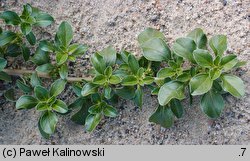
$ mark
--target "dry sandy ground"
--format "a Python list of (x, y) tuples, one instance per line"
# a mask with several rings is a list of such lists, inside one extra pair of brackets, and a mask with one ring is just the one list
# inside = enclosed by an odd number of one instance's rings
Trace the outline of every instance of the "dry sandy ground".
[[(74, 41), (88, 44), (90, 47), (89, 53), (75, 64), (75, 68), (79, 68), (84, 64), (88, 64), (88, 58), (94, 51), (99, 50), (112, 44), (118, 51), (124, 48), (135, 53), (137, 56), (141, 54), (137, 40), (137, 35), (147, 27), (153, 27), (161, 30), (165, 34), (170, 46), (176, 38), (186, 35), (188, 32), (197, 27), (203, 28), (208, 35), (217, 34), (226, 34), (228, 37), (228, 53), (235, 52), (241, 60), (250, 61), (250, 36), (249, 32), (250, 22), (250, 1), (246, 0), (161, 0), (154, 1), (150, 0), (45, 0), (41, 1), (21, 0), (0, 0), (1, 4), (1, 11), (8, 9), (20, 11), (22, 5), (27, 2), (52, 14), (56, 20), (56, 24), (52, 26), (45, 32), (48, 37), (54, 33), (56, 27), (62, 20), (66, 20), (72, 23), (75, 33)], [(246, 94), (244, 98), (240, 99), (236, 99), (229, 95), (226, 98), (226, 107), (220, 119), (212, 121), (202, 114), (198, 104), (200, 99), (196, 97), (196, 101), (192, 107), (186, 106), (184, 118), (177, 120), (172, 128), (168, 129), (161, 128), (154, 124), (149, 123), (148, 119), (150, 115), (154, 110), (157, 103), (157, 99), (150, 96), (149, 91), (145, 90), (144, 104), (142, 110), (137, 109), (131, 101), (121, 101), (118, 106), (120, 114), (118, 118), (104, 120), (93, 133), (87, 133), (82, 126), (77, 125), (73, 123), (67, 118), (60, 119), (56, 133), (50, 140), (45, 140), (40, 137), (37, 127), (38, 114), (35, 110), (25, 111), (16, 111), (13, 103), (4, 103), (0, 110), (0, 144), (250, 144), (250, 138), (250, 64), (248, 63), (240, 72), (241, 78), (246, 82)], [(72, 101), (71, 92), (67, 92), (65, 100)], [(80, 70), (75, 74), (83, 72)]]

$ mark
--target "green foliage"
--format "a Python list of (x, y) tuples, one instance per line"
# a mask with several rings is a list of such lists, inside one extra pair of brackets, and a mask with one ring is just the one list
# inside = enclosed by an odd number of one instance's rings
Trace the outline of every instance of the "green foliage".
[[(154, 113), (150, 116), (149, 121), (160, 125), (166, 128), (171, 127), (175, 118), (181, 118), (186, 113), (181, 101), (188, 95), (191, 103), (194, 96), (201, 96), (200, 106), (202, 111), (209, 117), (214, 119), (220, 117), (225, 105), (222, 95), (228, 92), (235, 97), (239, 98), (244, 96), (245, 88), (242, 80), (238, 77), (232, 74), (231, 71), (245, 64), (247, 62), (238, 61), (236, 54), (223, 55), (227, 48), (227, 38), (223, 35), (216, 35), (208, 40), (206, 34), (199, 28), (193, 30), (185, 37), (178, 38), (174, 43), (172, 49), (167, 44), (164, 34), (152, 28), (148, 28), (138, 35), (138, 40), (143, 56), (139, 58), (132, 53), (124, 50), (117, 52), (113, 47), (109, 46), (101, 51), (97, 51), (91, 56), (90, 61), (92, 67), (90, 75), (93, 79), (83, 80), (78, 80), (73, 83), (69, 87), (67, 83), (73, 80), (69, 75), (69, 62), (75, 62), (77, 58), (81, 57), (88, 49), (87, 45), (73, 43), (73, 29), (69, 22), (63, 21), (59, 26), (54, 36), (54, 40), (40, 40), (36, 38), (34, 27), (46, 27), (53, 23), (54, 19), (50, 15), (39, 10), (28, 4), (23, 6), (23, 10), (20, 16), (12, 11), (5, 11), (1, 13), (0, 17), (7, 25), (11, 25), (14, 30), (5, 30), (5, 26), (0, 28), (0, 80), (11, 81), (11, 77), (7, 73), (5, 68), (9, 66), (8, 61), (8, 57), (16, 57), (21, 55), (25, 61), (30, 61), (34, 63), (36, 72), (29, 74), (25, 74), (16, 80), (16, 85), (23, 93), (16, 102), (16, 108), (17, 110), (34, 108), (41, 113), (38, 123), (38, 129), (43, 137), (48, 138), (56, 131), (56, 127), (59, 115), (65, 116), (70, 115), (71, 120), (78, 124), (84, 125), (86, 130), (90, 132), (94, 130), (102, 120), (108, 117), (113, 118), (119, 114), (119, 110), (115, 106), (120, 98), (133, 101), (137, 107), (142, 108), (144, 96), (144, 86), (150, 87), (152, 95), (156, 95), (159, 103)], [(61, 99), (60, 95), (66, 87), (73, 90), (76, 96), (75, 100), (70, 100), (69, 106)], [(7, 100), (15, 102), (15, 91), (13, 87), (4, 91), (4, 95)], [(44, 86), (40, 76), (53, 78), (53, 82), (50, 87)]]

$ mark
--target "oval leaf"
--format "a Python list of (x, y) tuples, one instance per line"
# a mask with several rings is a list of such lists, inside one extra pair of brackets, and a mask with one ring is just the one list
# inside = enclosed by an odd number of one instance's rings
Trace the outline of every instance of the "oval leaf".
[(164, 105), (168, 104), (171, 99), (175, 98), (180, 100), (185, 98), (184, 91), (184, 84), (176, 81), (171, 81), (167, 83), (166, 83), (162, 86), (161, 87), (158, 94), (158, 101), (161, 106), (166, 106)]
[(195, 42), (198, 48), (201, 49), (205, 49), (206, 47), (207, 42), (207, 38), (202, 29), (198, 28), (195, 29), (188, 34), (187, 37), (188, 37), (192, 38)]
[(84, 97), (89, 95), (92, 94), (96, 93), (98, 88), (98, 85), (97, 85), (90, 83), (86, 83), (83, 87), (81, 93), (82, 96)]
[(172, 109), (166, 106), (162, 107), (164, 106), (158, 106), (157, 110), (150, 116), (149, 121), (152, 122), (153, 122), (162, 126), (163, 127), (168, 128), (172, 126), (174, 119), (173, 114), (171, 110)]
[(137, 78), (135, 76), (131, 75), (127, 76), (122, 80), (122, 85), (125, 86), (133, 86), (137, 84), (138, 82)]
[(56, 126), (56, 125), (58, 121), (56, 114), (55, 114), (52, 112), (48, 111), (44, 113), (40, 118), (40, 123), (39, 121), (42, 130), (46, 133), (49, 134), (53, 134), (55, 130)]
[(71, 26), (68, 22), (64, 21), (63, 21), (60, 25), (56, 34), (58, 39), (63, 46), (66, 47), (70, 44), (73, 38), (73, 31)]
[(173, 46), (173, 50), (175, 54), (188, 60), (191, 62), (195, 62), (193, 56), (193, 52), (196, 48), (196, 44), (195, 43), (192, 39), (188, 38), (178, 38), (174, 44)]
[(209, 76), (208, 74), (199, 74), (195, 76), (190, 80), (189, 85), (190, 87), (190, 91), (191, 95), (195, 96), (196, 95), (201, 95), (207, 92), (211, 89), (213, 82), (213, 81)]
[(211, 48), (214, 52), (216, 56), (219, 55), (217, 56), (222, 56), (225, 51), (226, 51), (227, 47), (227, 37), (224, 35), (217, 35), (215, 36), (214, 36), (210, 39), (209, 44)]
[(222, 111), (224, 108), (224, 101), (221, 95), (217, 93), (212, 90), (210, 90), (210, 91), (203, 95), (201, 101), (201, 106), (202, 110), (208, 117), (212, 118), (216, 118), (220, 117), (220, 115)]
[(50, 90), (50, 96), (56, 96), (60, 94), (65, 88), (65, 86), (67, 82), (65, 80), (59, 79), (57, 80), (53, 83), (52, 84)]
[(209, 52), (206, 50), (201, 49), (197, 49), (193, 51), (193, 54), (194, 58), (198, 65), (199, 65), (203, 67), (211, 67), (213, 64), (213, 59)]
[(59, 113), (63, 114), (68, 112), (68, 108), (66, 104), (67, 103), (65, 103), (61, 100), (57, 100), (53, 103), (52, 108), (53, 110)]
[(28, 109), (32, 108), (36, 106), (38, 102), (38, 100), (32, 96), (26, 95), (21, 96), (17, 101), (16, 104), (16, 109)]
[(98, 125), (101, 120), (101, 114), (96, 114), (92, 115), (94, 114), (89, 114), (86, 119), (85, 122), (85, 126), (87, 131), (90, 132), (94, 130), (97, 125)]
[(221, 76), (222, 84), (222, 88), (226, 91), (233, 95), (235, 97), (239, 98), (244, 96), (245, 92), (245, 87), (243, 81), (238, 77), (230, 74), (226, 74)]

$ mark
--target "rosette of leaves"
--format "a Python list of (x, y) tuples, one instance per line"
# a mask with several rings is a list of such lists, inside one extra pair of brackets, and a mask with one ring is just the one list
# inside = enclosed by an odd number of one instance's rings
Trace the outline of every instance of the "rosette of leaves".
[(38, 124), (39, 130), (43, 137), (48, 138), (49, 138), (49, 136), (55, 132), (57, 121), (58, 123), (58, 114), (64, 114), (68, 112), (68, 108), (66, 104), (61, 100), (56, 97), (64, 90), (66, 83), (66, 81), (61, 79), (57, 79), (54, 83), (53, 82), (49, 90), (44, 87), (40, 85), (37, 85), (34, 89), (34, 95), (24, 95), (19, 98), (16, 102), (16, 109), (21, 110), (34, 108), (39, 111), (42, 112), (41, 116), (40, 116)]
[[(69, 107), (72, 108), (78, 107), (80, 109), (72, 116), (72, 120), (78, 123), (86, 125), (85, 126), (88, 132), (94, 130), (101, 120), (102, 117), (114, 117), (118, 115), (117, 109), (113, 106), (118, 97), (134, 100), (137, 106), (142, 107), (142, 101), (143, 93), (141, 87), (145, 85), (150, 84), (154, 81), (153, 77), (148, 76), (146, 73), (147, 69), (140, 67), (139, 63), (135, 56), (128, 52), (124, 51), (118, 54), (113, 48), (109, 46), (103, 50), (94, 54), (91, 58), (91, 62), (94, 68), (95, 74), (92, 81), (86, 83), (80, 91), (79, 86), (73, 86), (73, 89), (78, 97)], [(91, 102), (87, 108), (84, 104), (86, 102)], [(86, 119), (79, 118), (80, 112)]]
[[(213, 52), (213, 54), (207, 49), (207, 37), (201, 29), (197, 28), (188, 34), (187, 37), (179, 38), (176, 40), (173, 46), (173, 50), (168, 49), (163, 34), (156, 30), (152, 29), (147, 29), (139, 35), (138, 40), (143, 51), (143, 55), (150, 61), (165, 61), (167, 67), (161, 69), (156, 73), (155, 82), (156, 86), (151, 93), (158, 96), (159, 106), (155, 112), (150, 118), (149, 120), (158, 124), (164, 127), (171, 127), (173, 123), (174, 117), (181, 118), (183, 115), (184, 110), (180, 101), (185, 98), (185, 90), (188, 89), (191, 103), (193, 96), (202, 95), (200, 106), (202, 110), (208, 117), (213, 118), (219, 117), (224, 107), (224, 103), (222, 95), (227, 92), (238, 98), (244, 96), (244, 85), (242, 80), (238, 77), (230, 73), (231, 70), (240, 67), (246, 63), (238, 60), (235, 54), (223, 55), (227, 48), (227, 40), (225, 35), (219, 35), (213, 36), (209, 41), (209, 45)], [(188, 64), (187, 61), (192, 65), (182, 65), (184, 64)]]
[(36, 44), (36, 39), (35, 35), (31, 29), (35, 26), (42, 27), (46, 27), (53, 23), (54, 21), (53, 17), (47, 13), (43, 12), (37, 8), (33, 7), (29, 4), (27, 4), (23, 6), (23, 10), (20, 16), (16, 12), (10, 11), (5, 11), (0, 14), (0, 18), (4, 20), (6, 24), (6, 25), (10, 25), (14, 28), (17, 28), (21, 30), (13, 30), (1, 31), (0, 36), (0, 47), (1, 55), (15, 57), (22, 54), (25, 61), (29, 60), (30, 54), (30, 50), (24, 39), (25, 38), (29, 43), (32, 46)]
[[(60, 77), (63, 79), (67, 79), (68, 73), (68, 64), (66, 64), (70, 61), (75, 61), (77, 57), (82, 55), (86, 52), (88, 48), (86, 45), (79, 44), (73, 43), (72, 45), (73, 34), (73, 30), (71, 26), (68, 22), (64, 21), (59, 25), (59, 27), (56, 33), (54, 41), (52, 42), (46, 40), (40, 41), (39, 46), (36, 51), (32, 59), (34, 63), (39, 66), (36, 69), (36, 71), (41, 72), (48, 73), (53, 75), (59, 73)], [(52, 64), (50, 60), (49, 53), (55, 53), (56, 63), (57, 64)]]

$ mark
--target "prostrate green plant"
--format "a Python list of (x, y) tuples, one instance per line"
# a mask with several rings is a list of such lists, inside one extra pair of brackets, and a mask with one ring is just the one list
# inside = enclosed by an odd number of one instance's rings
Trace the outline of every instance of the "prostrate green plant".
[[(42, 72), (50, 74), (55, 73), (59, 73), (59, 74), (62, 79), (66, 79), (68, 76), (68, 64), (67, 66), (68, 61), (75, 61), (77, 56), (79, 56), (84, 55), (88, 48), (86, 45), (76, 44), (71, 44), (73, 37), (73, 31), (71, 25), (67, 22), (63, 21), (60, 25), (57, 32), (56, 33), (54, 42), (52, 43), (46, 40), (40, 41), (38, 49), (33, 58), (33, 62), (39, 66), (35, 69), (39, 72)], [(55, 53), (56, 55), (56, 64), (51, 64), (49, 57), (49, 53)]]
[[(143, 51), (143, 55), (149, 60), (154, 61), (165, 61), (168, 65), (168, 66), (159, 70), (156, 75), (155, 82), (157, 85), (152, 93), (158, 95), (159, 106), (155, 113), (150, 117), (150, 121), (160, 124), (164, 127), (168, 127), (172, 126), (174, 115), (178, 118), (182, 117), (184, 109), (180, 101), (185, 98), (185, 89), (188, 89), (191, 101), (193, 96), (201, 95), (202, 97), (200, 105), (202, 110), (208, 117), (213, 118), (219, 117), (224, 107), (224, 103), (222, 95), (227, 92), (238, 98), (244, 96), (244, 88), (243, 81), (238, 77), (229, 73), (231, 70), (245, 64), (237, 59), (237, 55), (231, 54), (224, 56), (223, 55), (227, 48), (227, 40), (225, 35), (219, 35), (213, 36), (209, 41), (209, 45), (214, 53), (213, 56), (207, 48), (207, 37), (200, 28), (194, 30), (185, 37), (177, 39), (174, 44), (171, 53), (164, 40), (164, 36), (160, 32), (153, 29), (147, 29), (139, 35), (138, 40)], [(184, 65), (185, 60), (189, 62), (190, 65)]]
[(65, 87), (66, 81), (61, 79), (58, 79), (52, 84), (50, 89), (48, 90), (44, 87), (40, 85), (37, 85), (34, 89), (34, 96), (28, 95), (24, 95), (19, 98), (16, 103), (16, 109), (29, 109), (35, 107), (36, 109), (37, 110), (42, 112), (42, 114), (40, 117), (38, 125), (41, 133), (45, 138), (46, 138), (50, 137), (48, 136), (54, 133), (56, 125), (58, 121), (56, 113), (60, 114), (64, 114), (68, 112), (68, 108), (66, 104), (61, 100), (56, 97), (63, 91)]
[(23, 55), (23, 57), (26, 61), (28, 60), (30, 55), (30, 51), (24, 40), (25, 37), (27, 41), (28, 41), (31, 46), (32, 44), (32, 46), (36, 44), (36, 38), (32, 30), (33, 26), (43, 27), (47, 27), (48, 26), (54, 22), (54, 19), (48, 14), (43, 12), (36, 8), (35, 8), (28, 4), (27, 4), (23, 6), (23, 10), (21, 15), (20, 16), (16, 13), (12, 11), (5, 11), (1, 13), (0, 18), (4, 20), (7, 25), (9, 25), (13, 26), (14, 31), (6, 30), (8, 31), (1, 31), (0, 40), (0, 49), (1, 57), (6, 56), (4, 55), (8, 56), (15, 57), (21, 54)]
[[(4, 31), (0, 27), (0, 80), (11, 81), (11, 77), (7, 74), (22, 76), (16, 83), (17, 87), (23, 91), (24, 95), (19, 98), (16, 102), (16, 109), (29, 109), (34, 108), (42, 113), (38, 122), (39, 129), (43, 137), (48, 138), (55, 132), (59, 115), (70, 115), (72, 121), (79, 124), (84, 125), (87, 131), (93, 131), (103, 118), (108, 117), (116, 117), (119, 113), (115, 106), (120, 98), (134, 101), (135, 105), (142, 109), (143, 103), (143, 87), (147, 86), (152, 90), (151, 95), (157, 95), (159, 104), (156, 110), (148, 120), (164, 127), (171, 127), (174, 121), (175, 117), (180, 118), (183, 116), (185, 110), (181, 102), (188, 95), (192, 104), (193, 96), (201, 95), (201, 100), (200, 105), (202, 110), (208, 117), (213, 118), (219, 117), (225, 105), (222, 95), (228, 92), (235, 97), (239, 98), (244, 95), (244, 85), (242, 80), (230, 72), (246, 63), (238, 60), (235, 54), (224, 55), (227, 48), (227, 40), (225, 35), (217, 35), (208, 40), (202, 29), (195, 29), (185, 37), (177, 39), (173, 45), (172, 50), (167, 44), (164, 35), (160, 32), (149, 27), (138, 36), (138, 40), (144, 55), (138, 59), (131, 53), (127, 51), (118, 52), (110, 46), (100, 51), (93, 54), (90, 60), (93, 67), (93, 74), (91, 78), (73, 78), (68, 76), (68, 62), (75, 61), (77, 57), (83, 55), (88, 49), (87, 45), (76, 44), (72, 44), (73, 36), (73, 31), (71, 25), (67, 22), (63, 21), (59, 26), (53, 41), (49, 40), (43, 40), (39, 41), (34, 54), (30, 54), (34, 47), (30, 49), (27, 45), (26, 47), (24, 37), (31, 45), (35, 45), (35, 37), (32, 31), (32, 26), (39, 26), (44, 27), (50, 25), (53, 21), (52, 17), (27, 4), (28, 5), (24, 5), (24, 10), (20, 18), (15, 12), (9, 11), (3, 12), (0, 17), (8, 24), (21, 27), (21, 32)], [(6, 69), (7, 63), (7, 56), (19, 56), (21, 53), (26, 61), (31, 60), (36, 66), (36, 71), (10, 69)], [(72, 89), (77, 97), (69, 106), (59, 98), (59, 94), (63, 92), (67, 83), (70, 83)], [(44, 87), (42, 81), (39, 77), (52, 78), (54, 81), (49, 89)], [(14, 88), (6, 90), (4, 96), (11, 101), (15, 101), (14, 92)], [(207, 42), (211, 49), (208, 49)], [(51, 57), (55, 58), (54, 62)]]

